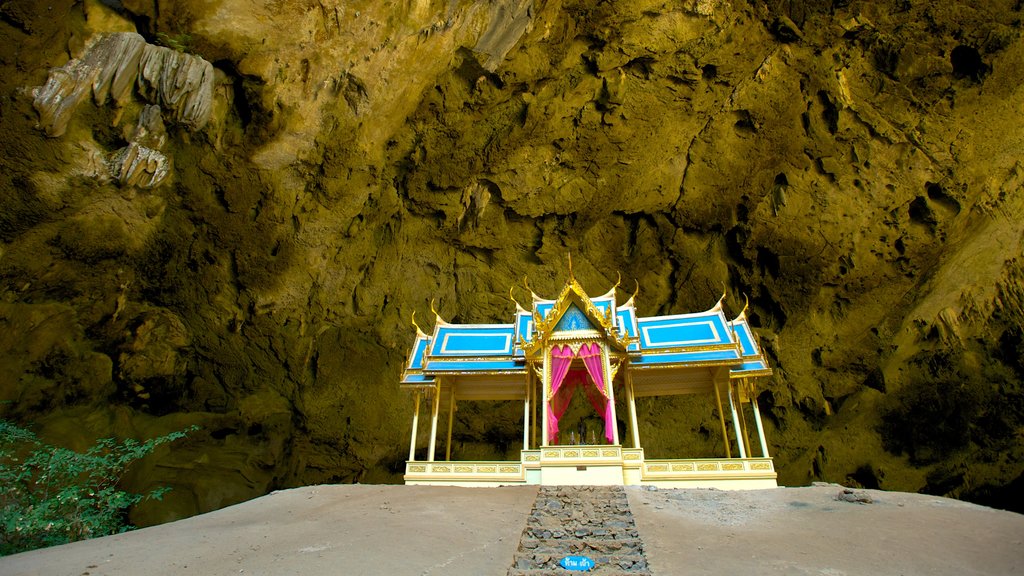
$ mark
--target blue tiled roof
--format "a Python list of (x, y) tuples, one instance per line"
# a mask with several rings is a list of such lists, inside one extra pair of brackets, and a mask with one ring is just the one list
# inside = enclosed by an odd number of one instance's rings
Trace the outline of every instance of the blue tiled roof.
[[(744, 314), (730, 322), (725, 319), (720, 305), (701, 313), (638, 318), (632, 300), (617, 308), (614, 297), (606, 296), (591, 301), (603, 313), (614, 309), (614, 330), (634, 339), (627, 347), (631, 365), (637, 368), (684, 368), (688, 366), (728, 366), (732, 377), (771, 374)], [(462, 325), (439, 322), (431, 336), (420, 334), (414, 343), (402, 382), (407, 384), (432, 383), (435, 375), (462, 373), (490, 374), (526, 371), (525, 359), (519, 338), (529, 341), (534, 337), (533, 313), (519, 308), (512, 324)], [(554, 330), (576, 330), (595, 327), (592, 321), (572, 303)], [(542, 316), (551, 312), (555, 301), (534, 300), (534, 311)]]

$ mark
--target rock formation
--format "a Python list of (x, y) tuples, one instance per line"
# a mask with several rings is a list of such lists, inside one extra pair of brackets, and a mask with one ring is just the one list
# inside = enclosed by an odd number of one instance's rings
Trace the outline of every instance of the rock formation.
[[(43, 4), (17, 0), (0, 5), (0, 116), (4, 150), (0, 158), (0, 416), (35, 423), (42, 435), (77, 447), (100, 435), (150, 436), (196, 423), (203, 431), (132, 472), (133, 485), (173, 487), (163, 504), (141, 506), (133, 519), (144, 524), (209, 510), (279, 488), (313, 483), (399, 481), (406, 453), (411, 403), (395, 386), (412, 331), (407, 319), (436, 299), (441, 316), (454, 321), (502, 322), (513, 308), (507, 296), (526, 274), (536, 292), (551, 296), (564, 279), (567, 253), (586, 289), (602, 293), (621, 275), (639, 282), (638, 309), (649, 315), (711, 307), (726, 284), (733, 313), (750, 297), (751, 317), (777, 371), (759, 395), (781, 483), (803, 484), (820, 479), (865, 487), (931, 492), (1021, 509), (1024, 352), (1024, 195), (1021, 6), (1000, 0), (944, 3), (685, 0), (679, 3), (542, 0), (274, 3), (59, 0)], [(641, 434), (649, 455), (722, 453), (713, 407), (685, 399), (640, 404)], [(500, 458), (517, 450), (519, 408), (500, 404), (460, 407), (453, 452), (459, 458)]]

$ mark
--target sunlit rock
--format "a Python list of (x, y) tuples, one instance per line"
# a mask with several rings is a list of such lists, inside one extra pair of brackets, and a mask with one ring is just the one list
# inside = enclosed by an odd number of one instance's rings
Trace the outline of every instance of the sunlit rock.
[(81, 101), (91, 94), (98, 105), (104, 105), (109, 97), (121, 108), (129, 99), (136, 84), (139, 94), (148, 101), (159, 105), (171, 113), (176, 122), (192, 130), (202, 129), (209, 119), (212, 107), (214, 72), (211, 64), (199, 57), (146, 43), (142, 36), (132, 33), (113, 33), (101, 36), (90, 44), (81, 59), (73, 59), (62, 67), (51, 70), (46, 84), (33, 90), (34, 105), (39, 114), (41, 127), (50, 137), (59, 137), (65, 133), (68, 123)]

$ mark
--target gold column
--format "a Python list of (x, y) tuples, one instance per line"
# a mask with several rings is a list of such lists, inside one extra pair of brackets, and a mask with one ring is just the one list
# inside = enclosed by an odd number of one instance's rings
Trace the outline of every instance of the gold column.
[(440, 401), (440, 388), (442, 384), (439, 380), (433, 392), (432, 412), (431, 421), (431, 435), (429, 443), (428, 456), (428, 461), (432, 462), (435, 461), (436, 438)]
[(727, 391), (733, 422), (734, 430), (736, 435), (740, 458), (746, 458), (746, 452), (743, 444), (742, 433), (736, 407), (734, 402), (731, 381), (727, 381)]
[(738, 409), (740, 417), (740, 425), (743, 436), (743, 440), (746, 453), (752, 456), (751, 446), (748, 433), (748, 427), (745, 414), (743, 407), (743, 397), (746, 393), (740, 387), (744, 386), (745, 382), (741, 379), (736, 388), (736, 396), (738, 404)]
[(524, 399), (523, 446), (522, 450), (529, 450), (530, 423), (531, 399), (529, 372), (527, 372), (527, 379), (524, 391), (525, 392)]
[(761, 447), (762, 457), (766, 458), (770, 457), (767, 447), (767, 443), (759, 410), (759, 406), (756, 397), (752, 395), (752, 400), (751, 401), (755, 419), (755, 422)]
[(620, 441), (618, 433), (617, 420), (617, 414), (613, 389), (613, 384), (609, 378), (611, 374), (609, 353), (604, 344), (602, 342), (600, 349), (603, 356), (603, 363), (604, 377), (608, 396), (608, 400), (611, 404), (611, 417), (613, 429), (613, 445), (619, 445)]
[(451, 461), (451, 445), (454, 413), (456, 401), (455, 391), (455, 387), (454, 383), (451, 387), (450, 396), (450, 401), (447, 428), (446, 455), (446, 461)]
[(720, 396), (720, 392), (717, 383), (713, 381), (713, 384), (720, 421), (723, 434), (723, 439), (726, 451), (727, 458), (731, 458), (731, 448), (724, 416), (724, 411)]
[(409, 461), (415, 461), (415, 451), (418, 428), (418, 423), (420, 404), (420, 389), (414, 389), (414, 413), (412, 423), (412, 428), (410, 444)]
[(531, 425), (531, 440), (530, 445), (535, 447), (538, 446), (537, 439), (537, 420), (539, 411), (538, 408), (538, 382), (535, 376), (534, 367), (532, 364), (528, 364), (528, 382), (529, 392), (532, 398), (531, 405), (532, 412)]
[(636, 414), (635, 397), (635, 391), (631, 374), (627, 365), (624, 377), (624, 381), (626, 385), (630, 420), (632, 432), (633, 448), (641, 448), (638, 428), (638, 422)]
[(549, 446), (548, 429), (548, 411), (550, 410), (548, 396), (550, 373), (550, 359), (551, 351), (550, 348), (544, 351), (542, 380), (540, 388), (541, 394), (541, 433), (542, 437), (540, 446), (545, 447)]

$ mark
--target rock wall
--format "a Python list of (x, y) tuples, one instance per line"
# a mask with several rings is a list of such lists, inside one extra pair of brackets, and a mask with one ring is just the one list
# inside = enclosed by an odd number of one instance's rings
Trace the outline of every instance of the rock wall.
[[(564, 280), (567, 253), (583, 286), (597, 294), (621, 277), (639, 282), (638, 307), (647, 315), (710, 308), (725, 286), (733, 313), (750, 297), (751, 317), (777, 371), (759, 395), (781, 483), (802, 484), (817, 480), (950, 495), (1021, 510), (1024, 350), (1024, 195), (1021, 6), (1012, 1), (933, 3), (686, 0), (678, 3), (537, 0), (271, 3), (60, 0), (44, 4), (16, 0), (0, 5), (0, 112), (3, 153), (0, 157), (0, 416), (35, 424), (44, 436), (78, 447), (101, 435), (153, 435), (199, 423), (203, 431), (149, 459), (128, 478), (133, 487), (173, 486), (164, 504), (140, 506), (132, 518), (142, 525), (213, 509), (283, 487), (314, 483), (401, 481), (412, 403), (395, 384), (412, 335), (410, 314), (426, 316), (433, 298), (445, 319), (466, 322), (507, 321), (524, 274), (536, 292), (552, 296)], [(712, 406), (684, 397), (640, 402), (641, 436), (650, 455), (721, 453)], [(459, 407), (453, 451), (457, 458), (502, 458), (518, 450), (518, 407), (486, 404)], [(39, 94), (64, 95), (77, 85), (82, 99), (54, 125)], [(157, 67), (100, 57), (113, 38), (125, 39)], [(95, 92), (96, 78), (107, 78), (114, 90)]]

